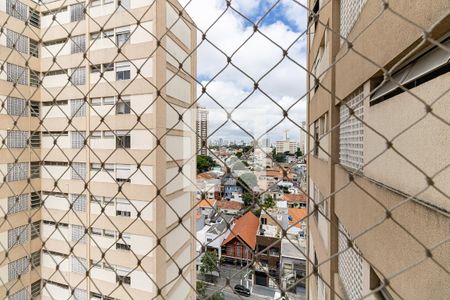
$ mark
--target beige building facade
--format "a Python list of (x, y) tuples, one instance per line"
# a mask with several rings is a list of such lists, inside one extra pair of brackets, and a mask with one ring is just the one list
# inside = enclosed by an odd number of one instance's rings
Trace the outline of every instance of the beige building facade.
[(0, 298), (14, 299), (151, 299), (160, 295), (165, 299), (194, 299), (195, 270), (190, 262), (194, 259), (195, 248), (191, 233), (195, 231), (195, 221), (190, 212), (194, 200), (189, 178), (194, 178), (195, 167), (193, 157), (195, 149), (195, 117), (189, 109), (196, 96), (196, 57), (193, 51), (196, 44), (196, 32), (193, 22), (176, 1), (155, 1), (135, 0), (57, 1), (5, 0), (0, 2), (0, 22), (3, 30), (0, 36), (0, 138), (0, 205), (2, 221), (0, 227)]
[[(309, 232), (309, 299), (386, 299), (446, 299), (450, 292), (449, 270), (450, 264), (448, 237), (450, 233), (450, 170), (446, 167), (450, 164), (449, 113), (450, 105), (449, 82), (449, 30), (448, 1), (390, 1), (384, 7), (381, 1), (362, 0), (320, 1), (308, 0), (310, 10), (308, 44), (309, 95), (308, 124), (310, 133), (308, 163), (309, 177), (308, 190), (310, 195), (308, 224)], [(390, 70), (392, 81), (383, 81), (384, 70)], [(438, 43), (427, 42), (424, 37), (428, 37)]]

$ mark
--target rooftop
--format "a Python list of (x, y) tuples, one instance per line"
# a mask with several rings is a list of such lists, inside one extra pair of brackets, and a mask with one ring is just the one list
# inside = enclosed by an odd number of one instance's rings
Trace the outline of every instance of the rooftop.
[(200, 200), (197, 205), (198, 208), (214, 208), (216, 204), (217, 200), (211, 199), (202, 199), (204, 200)]
[(231, 210), (238, 210), (242, 209), (243, 205), (241, 202), (233, 201), (221, 200), (216, 202), (218, 208), (222, 209)]
[(234, 222), (235, 224), (227, 238), (223, 241), (222, 245), (225, 245), (236, 237), (241, 241), (245, 242), (251, 249), (255, 249), (256, 243), (256, 235), (259, 225), (259, 218), (255, 216), (252, 212), (248, 212)]

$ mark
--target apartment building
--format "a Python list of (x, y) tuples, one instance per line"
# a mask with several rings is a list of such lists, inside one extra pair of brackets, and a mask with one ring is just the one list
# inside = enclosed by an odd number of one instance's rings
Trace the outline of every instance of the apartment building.
[[(443, 168), (449, 165), (448, 112), (450, 101), (448, 90), (450, 80), (449, 67), (449, 31), (448, 1), (426, 1), (406, 0), (390, 1), (383, 6), (382, 1), (348, 0), (334, 1), (308, 0), (310, 12), (308, 42), (309, 97), (308, 124), (311, 135), (308, 158), (310, 203), (309, 234), (309, 286), (309, 299), (359, 299), (367, 294), (369, 299), (446, 299), (450, 291), (450, 283), (448, 275), (450, 246), (449, 189), (450, 171)], [(383, 68), (390, 70), (391, 80), (384, 80)], [(423, 37), (430, 37), (445, 47), (425, 41)]]
[(196, 142), (197, 148), (196, 148), (198, 156), (199, 155), (207, 155), (207, 151), (208, 143), (207, 144), (208, 136), (208, 115), (209, 113), (207, 109), (200, 106), (197, 110), (196, 131)]
[(188, 109), (196, 96), (196, 56), (191, 53), (196, 44), (196, 32), (190, 18), (176, 1), (114, 0), (77, 1), (73, 0), (0, 0), (0, 22), (2, 29), (0, 36), (0, 139), (0, 207), (2, 211), (0, 230), (0, 298), (5, 299), (151, 299), (160, 294), (166, 299), (195, 299), (195, 294), (189, 284), (195, 281), (195, 268), (190, 264), (195, 254), (195, 245), (188, 231), (195, 232), (195, 220), (188, 211), (195, 203), (188, 178), (194, 178), (195, 166), (191, 159), (195, 150), (195, 137), (189, 128), (194, 128), (195, 117)]

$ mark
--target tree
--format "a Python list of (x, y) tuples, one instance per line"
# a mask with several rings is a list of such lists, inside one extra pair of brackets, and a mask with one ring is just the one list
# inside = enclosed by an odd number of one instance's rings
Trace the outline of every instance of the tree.
[(300, 148), (298, 147), (297, 146), (297, 150), (295, 154), (298, 159), (300, 157), (303, 156), (303, 154)]
[(247, 207), (251, 206), (253, 203), (253, 196), (252, 194), (248, 192), (244, 192), (242, 196), (242, 199), (244, 203), (244, 206)]
[(275, 207), (276, 203), (275, 199), (270, 195), (266, 195), (263, 202), (263, 207), (266, 209)]
[(201, 281), (197, 281), (196, 284), (196, 290), (200, 299), (201, 299), (205, 298), (206, 294), (206, 288), (203, 282)]
[(212, 157), (204, 155), (197, 155), (197, 172), (200, 173), (205, 172), (211, 169), (212, 167), (217, 166), (217, 165), (213, 159)]
[(207, 299), (214, 300), (225, 300), (224, 295), (223, 297), (223, 293), (217, 292), (210, 297)]
[(273, 157), (273, 159), (277, 162), (282, 163), (280, 162), (285, 162), (286, 160), (287, 155), (284, 153), (276, 153)]
[(219, 259), (216, 251), (206, 251), (201, 259), (200, 273), (205, 276), (207, 275), (211, 275), (213, 271), (219, 271), (218, 267), (219, 261)]

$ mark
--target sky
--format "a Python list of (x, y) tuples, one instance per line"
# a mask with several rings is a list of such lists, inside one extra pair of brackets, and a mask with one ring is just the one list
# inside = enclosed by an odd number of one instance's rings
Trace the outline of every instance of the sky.
[[(198, 89), (199, 104), (209, 110), (209, 139), (250, 140), (252, 134), (256, 139), (266, 135), (273, 141), (280, 139), (284, 134), (284, 130), (289, 129), (288, 135), (292, 139), (298, 139), (300, 131), (297, 125), (306, 119), (306, 71), (306, 36), (307, 10), (298, 3), (305, 5), (306, 0), (235, 0), (231, 1), (231, 7), (227, 7), (225, 0), (179, 0), (198, 27), (198, 79), (206, 89), (206, 94), (202, 94), (201, 85)], [(283, 120), (283, 110), (288, 110), (288, 115), (292, 120)], [(238, 126), (227, 119), (227, 111)], [(202, 41), (201, 36), (205, 32), (207, 40)], [(287, 50), (288, 57), (283, 56), (283, 50)], [(254, 32), (254, 24), (258, 25), (258, 31)], [(231, 58), (231, 64), (227, 63), (227, 56)], [(259, 84), (255, 91), (255, 82)]]

